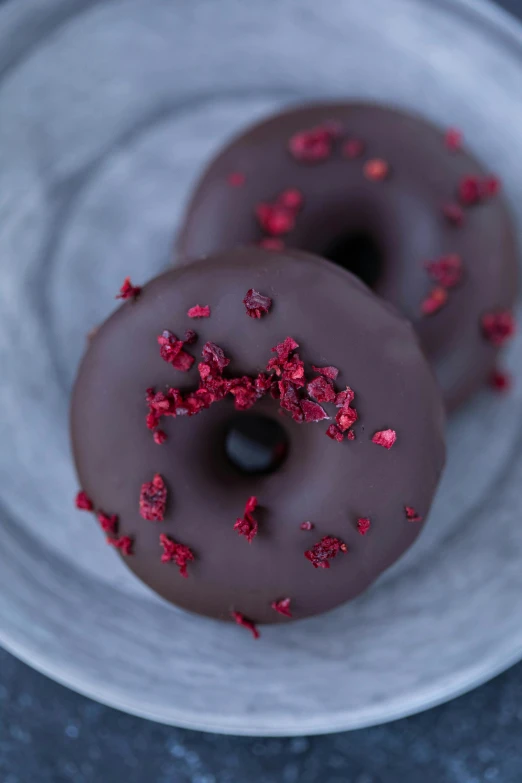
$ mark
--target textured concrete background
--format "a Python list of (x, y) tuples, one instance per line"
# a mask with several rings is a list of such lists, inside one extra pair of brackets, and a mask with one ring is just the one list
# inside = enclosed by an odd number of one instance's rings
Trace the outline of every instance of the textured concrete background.
[[(474, 692), (424, 714), (381, 727), (315, 738), (257, 739), (221, 737), (165, 727), (127, 716), (83, 698), (43, 677), (0, 650), (0, 783), (110, 783), (121, 780), (130, 783), (349, 783), (518, 783), (522, 780), (522, 663)], [(501, 5), (522, 18), (522, 0), (499, 0)]]

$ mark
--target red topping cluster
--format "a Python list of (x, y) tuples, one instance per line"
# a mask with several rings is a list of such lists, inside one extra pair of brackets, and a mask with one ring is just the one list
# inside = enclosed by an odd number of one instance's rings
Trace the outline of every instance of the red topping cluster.
[(372, 438), (372, 442), (385, 448), (389, 449), (393, 446), (396, 441), (397, 436), (395, 431), (390, 429), (386, 429), (388, 430), (379, 431), (374, 434)]
[(333, 144), (339, 133), (339, 129), (336, 124), (326, 123), (308, 130), (300, 131), (293, 135), (289, 141), (289, 150), (292, 156), (298, 161), (310, 163), (317, 163), (325, 160), (332, 154)]
[(360, 534), (364, 536), (369, 532), (371, 525), (371, 520), (368, 518), (359, 518), (357, 522), (357, 528)]
[(185, 342), (184, 340), (179, 340), (174, 334), (166, 329), (157, 339), (159, 345), (161, 358), (166, 362), (171, 364), (174, 368), (183, 372), (188, 372), (194, 364), (195, 359), (183, 349)]
[(75, 504), (76, 508), (80, 510), (91, 511), (95, 508), (92, 501), (84, 491), (79, 491), (76, 496), (75, 500)]
[(133, 555), (133, 539), (128, 536), (122, 536), (115, 538), (107, 537), (107, 543), (111, 545), (120, 550), (121, 554), (124, 556), (129, 556)]
[(315, 568), (329, 569), (330, 565), (329, 560), (334, 559), (339, 552), (348, 552), (347, 545), (338, 538), (331, 536), (325, 536), (309, 550), (305, 551), (304, 556), (311, 562)]
[(118, 531), (119, 519), (117, 515), (108, 515), (102, 511), (98, 511), (97, 518), (99, 523), (103, 531), (109, 535), (116, 536)]
[(250, 631), (255, 639), (259, 639), (260, 634), (256, 626), (253, 622), (249, 620), (241, 613), (236, 611), (232, 611), (231, 614), (232, 619), (239, 625), (245, 628)]
[(256, 509), (258, 505), (257, 497), (253, 496), (246, 503), (243, 517), (237, 519), (234, 528), (239, 534), (247, 539), (248, 543), (252, 543), (252, 541), (258, 532), (258, 521), (253, 517), (253, 513)]
[[(300, 191), (296, 189), (287, 189), (280, 194), (274, 202), (262, 202), (256, 206), (256, 217), (260, 227), (265, 234), (270, 238), (279, 237), (289, 233), (294, 227), (297, 216), (303, 205), (304, 200)], [(266, 248), (266, 243), (262, 245)]]
[(188, 577), (187, 567), (188, 563), (192, 562), (195, 558), (193, 553), (189, 547), (176, 542), (169, 536), (162, 533), (159, 538), (162, 547), (164, 551), (161, 557), (161, 562), (166, 563), (173, 562), (178, 566), (180, 575), (185, 578)]
[(503, 345), (514, 336), (516, 328), (516, 323), (513, 314), (509, 311), (501, 311), (485, 314), (482, 318), (482, 331), (485, 338), (492, 344), (498, 347)]
[(427, 262), (425, 266), (429, 276), (441, 286), (448, 289), (456, 286), (461, 282), (463, 274), (463, 266), (461, 257), (457, 254), (451, 254), (442, 257), (434, 261)]
[(142, 484), (139, 503), (140, 515), (145, 519), (151, 521), (163, 521), (167, 502), (167, 488), (161, 474), (155, 474), (153, 481)]
[(245, 306), (247, 315), (252, 318), (257, 319), (261, 318), (263, 314), (268, 313), (272, 305), (272, 299), (263, 295), (254, 289), (249, 289), (246, 294), (243, 303)]
[(407, 520), (413, 522), (420, 522), (424, 519), (419, 515), (414, 508), (409, 506), (405, 506), (405, 512)]
[(460, 181), (458, 192), (460, 202), (464, 206), (473, 206), (485, 201), (493, 197), (499, 193), (501, 186), (500, 180), (494, 176), (490, 176), (482, 178), (475, 176), (466, 176)]
[(291, 598), (284, 598), (274, 601), (271, 605), (272, 609), (284, 616), (291, 618), (292, 617), (291, 608), (290, 610)]
[(187, 314), (189, 318), (206, 318), (210, 317), (211, 311), (210, 306), (195, 305), (188, 310)]
[(129, 299), (136, 299), (142, 291), (141, 287), (134, 286), (132, 285), (130, 277), (126, 277), (120, 289), (119, 293), (115, 298), (124, 300)]

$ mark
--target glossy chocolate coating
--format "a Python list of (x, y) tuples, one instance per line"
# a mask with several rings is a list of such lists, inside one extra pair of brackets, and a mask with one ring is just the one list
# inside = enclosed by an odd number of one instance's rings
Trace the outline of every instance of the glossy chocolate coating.
[[(510, 309), (515, 301), (517, 284), (517, 252), (512, 224), (504, 199), (500, 196), (466, 210), (463, 227), (452, 226), (442, 215), (442, 205), (456, 201), (457, 186), (465, 175), (485, 176), (484, 168), (467, 151), (452, 152), (447, 149), (442, 132), (424, 120), (395, 110), (371, 105), (334, 103), (297, 108), (274, 116), (245, 131), (221, 151), (207, 169), (195, 189), (179, 236), (177, 258), (200, 256), (259, 241), (264, 237), (254, 214), (258, 203), (274, 200), (284, 189), (297, 188), (304, 195), (304, 207), (297, 219), (295, 227), (284, 239), (286, 245), (328, 257), (337, 240), (360, 233), (370, 236), (382, 255), (382, 272), (373, 289), (392, 303), (413, 323), (436, 374), (448, 409), (455, 408), (484, 384), (494, 366), (498, 349), (489, 344), (481, 335), (480, 320), (485, 312)], [(362, 139), (366, 149), (361, 157), (351, 160), (342, 157), (341, 142), (334, 145), (334, 153), (324, 162), (305, 163), (295, 160), (288, 151), (288, 140), (296, 133), (332, 120), (341, 124), (343, 138)], [(421, 304), (434, 285), (427, 274), (423, 263), (451, 253), (460, 254), (464, 267), (463, 281), (451, 291), (447, 304), (434, 316), (421, 316)], [(384, 159), (391, 165), (391, 174), (385, 182), (370, 181), (362, 174), (365, 161), (376, 158)], [(232, 172), (241, 172), (246, 177), (243, 187), (231, 187), (227, 178)]]
[[(124, 303), (97, 331), (83, 360), (74, 389), (71, 418), (73, 450), (80, 484), (100, 510), (120, 516), (120, 534), (133, 536), (135, 555), (124, 559), (135, 574), (161, 595), (182, 608), (228, 620), (233, 609), (258, 622), (289, 622), (270, 607), (274, 600), (290, 596), (294, 619), (323, 612), (359, 594), (412, 544), (423, 524), (407, 521), (403, 507), (412, 505), (425, 519), (444, 463), (444, 419), (439, 392), (410, 323), (350, 274), (319, 258), (295, 251), (278, 254), (253, 248), (230, 252), (169, 271), (146, 285), (137, 301)], [(198, 341), (187, 349), (197, 358), (206, 340), (216, 342), (232, 360), (224, 374), (254, 376), (265, 368), (273, 347), (289, 335), (296, 339), (310, 375), (312, 364), (339, 367), (338, 388), (353, 387), (358, 415), (355, 441), (333, 442), (325, 434), (329, 422), (299, 424), (280, 414), (279, 403), (268, 396), (240, 415), (228, 399), (193, 417), (163, 419), (161, 425), (169, 439), (158, 447), (145, 424), (147, 387), (193, 389), (199, 381), (197, 366), (183, 374), (161, 359), (156, 338), (165, 328), (181, 336), (189, 326), (198, 332)], [(286, 429), (289, 453), (280, 468), (267, 475), (240, 474), (224, 456), (226, 428), (238, 415), (271, 417)], [(140, 487), (157, 473), (163, 475), (170, 494), (164, 522), (145, 521), (138, 512)], [(339, 536), (350, 550), (336, 557), (329, 570), (315, 569), (303, 554), (325, 535)], [(188, 578), (181, 577), (174, 563), (161, 564), (160, 532), (193, 549), (196, 560), (188, 565)], [(250, 544), (232, 528), (250, 495), (259, 498), (259, 533)], [(271, 311), (259, 320), (247, 317), (242, 300), (251, 286), (274, 299)], [(375, 431), (395, 428), (398, 440), (389, 451), (370, 440)], [(196, 303), (211, 306), (211, 318), (190, 321), (186, 311)], [(372, 528), (365, 537), (357, 531), (357, 518), (370, 516)], [(306, 519), (314, 523), (312, 532), (299, 529)], [(337, 411), (333, 405), (324, 405), (332, 417)]]

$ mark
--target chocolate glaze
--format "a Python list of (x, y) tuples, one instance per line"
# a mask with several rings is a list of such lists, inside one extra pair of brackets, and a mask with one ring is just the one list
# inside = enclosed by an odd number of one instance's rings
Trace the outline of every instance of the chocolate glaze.
[[(255, 217), (256, 204), (274, 199), (286, 188), (298, 188), (306, 201), (293, 230), (284, 239), (288, 246), (328, 256), (338, 241), (359, 234), (369, 236), (382, 255), (382, 271), (373, 287), (376, 292), (396, 305), (413, 323), (435, 372), (449, 410), (455, 408), (485, 382), (495, 363), (497, 350), (482, 338), (479, 319), (486, 311), (512, 308), (516, 294), (516, 249), (513, 229), (504, 200), (498, 196), (484, 204), (467, 209), (464, 224), (460, 229), (448, 223), (442, 215), (442, 205), (456, 200), (456, 189), (463, 175), (485, 175), (485, 170), (468, 152), (451, 153), (445, 146), (444, 133), (424, 120), (398, 111), (373, 105), (332, 103), (292, 109), (261, 122), (231, 141), (211, 163), (195, 188), (178, 241), (178, 258), (200, 256), (259, 241), (264, 237)], [(333, 155), (323, 162), (313, 164), (296, 161), (286, 149), (291, 135), (331, 120), (341, 123), (344, 138), (356, 137), (365, 143), (365, 155), (355, 160), (343, 159), (338, 144)], [(466, 277), (451, 293), (449, 301), (435, 316), (421, 316), (421, 303), (433, 287), (423, 263), (454, 252), (462, 257)], [(369, 182), (362, 173), (365, 160), (381, 157), (391, 165), (391, 175), (386, 182)], [(226, 178), (233, 172), (241, 172), (246, 178), (243, 187), (231, 187)]]
[[(257, 622), (289, 622), (270, 607), (274, 600), (290, 596), (294, 619), (325, 611), (361, 593), (412, 544), (423, 524), (406, 521), (404, 505), (412, 505), (425, 519), (444, 463), (443, 411), (434, 379), (409, 323), (350, 274), (330, 263), (297, 251), (278, 254), (251, 248), (230, 252), (169, 271), (146, 285), (137, 301), (124, 303), (96, 332), (81, 365), (74, 390), (71, 417), (73, 451), (80, 483), (97, 508), (120, 517), (120, 534), (133, 536), (135, 555), (123, 559), (139, 578), (168, 600), (184, 608), (220, 619), (230, 619), (230, 610), (238, 611)], [(187, 374), (175, 370), (160, 358), (156, 337), (166, 328), (181, 336), (189, 326), (198, 332), (198, 341), (187, 349), (198, 358), (206, 340), (217, 343), (233, 361), (225, 373), (255, 375), (265, 367), (273, 346), (292, 335), (307, 365), (333, 365), (341, 369), (336, 387), (352, 386), (359, 415), (355, 441), (334, 442), (324, 435), (329, 422), (299, 424), (280, 414), (278, 402), (266, 396), (248, 412), (238, 414), (228, 399), (191, 418), (166, 418), (161, 425), (169, 439), (158, 447), (145, 424), (145, 389), (175, 386), (187, 391), (198, 386), (197, 365)], [(269, 474), (246, 475), (237, 471), (223, 455), (226, 428), (239, 414), (271, 417), (285, 428), (289, 449), (280, 468)], [(165, 522), (146, 522), (138, 513), (140, 487), (158, 472), (165, 478), (169, 494)], [(315, 569), (303, 554), (325, 535), (339, 536), (350, 550), (336, 557), (329, 570)], [(161, 563), (160, 532), (191, 548), (197, 559), (188, 565), (188, 579), (181, 578), (175, 565)], [(232, 528), (250, 495), (259, 497), (259, 533), (251, 545)], [(251, 286), (274, 299), (270, 313), (257, 320), (247, 317), (242, 299)], [(374, 431), (395, 428), (398, 440), (389, 451), (370, 442)], [(211, 306), (211, 318), (191, 321), (186, 310), (197, 303)], [(356, 529), (358, 517), (371, 517), (371, 531), (363, 538)], [(306, 519), (315, 523), (312, 532), (299, 529)], [(324, 406), (333, 417), (336, 407)]]

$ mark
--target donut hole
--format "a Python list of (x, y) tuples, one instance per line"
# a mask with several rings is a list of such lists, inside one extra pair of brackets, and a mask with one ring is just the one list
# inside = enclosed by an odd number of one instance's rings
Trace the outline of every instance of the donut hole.
[(279, 469), (288, 455), (289, 445), (287, 433), (281, 424), (275, 420), (267, 416), (244, 413), (235, 416), (226, 424), (224, 436), (224, 449), (227, 460), (239, 473), (245, 475), (273, 473)]
[(383, 254), (381, 248), (370, 232), (360, 230), (335, 238), (321, 254), (331, 261), (347, 270), (356, 276), (372, 289), (376, 288), (383, 270)]

